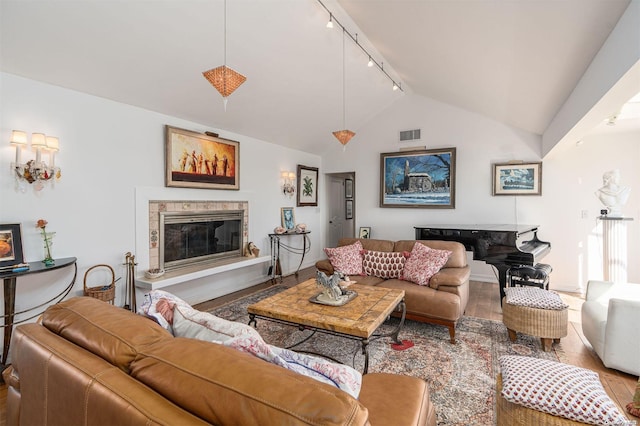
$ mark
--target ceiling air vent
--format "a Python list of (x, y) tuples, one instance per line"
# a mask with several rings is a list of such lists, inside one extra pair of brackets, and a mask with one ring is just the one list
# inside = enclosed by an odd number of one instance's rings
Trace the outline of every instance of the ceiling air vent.
[(400, 142), (403, 142), (419, 140), (421, 139), (421, 130), (419, 129), (414, 129), (416, 130), (412, 130), (400, 131)]

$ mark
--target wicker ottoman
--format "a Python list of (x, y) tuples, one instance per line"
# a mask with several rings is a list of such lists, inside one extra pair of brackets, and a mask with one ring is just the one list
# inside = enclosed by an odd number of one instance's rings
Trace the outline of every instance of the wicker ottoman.
[(517, 337), (517, 332), (541, 338), (542, 350), (549, 351), (553, 342), (558, 343), (561, 337), (567, 337), (568, 315), (568, 305), (564, 304), (556, 293), (533, 287), (515, 287), (506, 289), (506, 295), (503, 300), (503, 322), (508, 330), (511, 341), (515, 341)]

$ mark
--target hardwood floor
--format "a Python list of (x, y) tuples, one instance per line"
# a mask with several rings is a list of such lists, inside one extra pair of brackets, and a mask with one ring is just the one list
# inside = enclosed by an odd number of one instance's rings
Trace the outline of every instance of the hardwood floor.
[[(632, 401), (638, 377), (604, 367), (602, 363), (582, 334), (580, 320), (580, 310), (583, 300), (580, 296), (566, 293), (561, 293), (562, 299), (570, 305), (569, 312), (569, 331), (568, 336), (562, 339), (560, 346), (568, 363), (595, 371), (599, 374), (601, 382), (609, 395), (629, 418), (638, 421), (640, 419), (632, 416), (625, 411), (623, 406)], [(497, 284), (471, 281), (470, 286), (470, 298), (465, 315), (501, 321), (502, 317)], [(272, 283), (268, 281), (262, 284), (194, 306), (200, 310), (207, 310), (221, 305), (260, 289), (269, 287)], [(300, 271), (298, 277), (293, 275), (284, 277), (282, 284), (292, 286), (315, 276), (315, 268), (311, 267)], [(3, 383), (0, 387), (0, 426), (6, 426), (6, 401), (7, 389)]]

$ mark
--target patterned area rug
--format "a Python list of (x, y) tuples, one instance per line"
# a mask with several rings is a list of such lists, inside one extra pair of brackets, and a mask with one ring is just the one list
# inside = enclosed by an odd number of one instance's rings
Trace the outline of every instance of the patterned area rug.
[[(463, 317), (456, 329), (456, 344), (450, 344), (448, 328), (406, 320), (399, 339), (412, 341), (415, 345), (407, 350), (398, 351), (391, 349), (391, 338), (375, 339), (369, 346), (369, 372), (384, 372), (409, 375), (421, 378), (428, 382), (439, 425), (495, 425), (495, 380), (499, 370), (499, 357), (508, 354), (523, 355), (559, 361), (562, 357), (560, 345), (554, 345), (552, 352), (541, 351), (539, 339), (519, 334), (516, 342), (510, 342), (506, 328), (501, 322), (471, 317)], [(364, 364), (360, 343), (339, 337), (318, 333), (294, 349), (324, 354), (362, 371)], [(305, 339), (312, 332), (264, 320), (258, 320), (257, 329), (266, 342), (276, 346), (285, 347)], [(278, 284), (209, 311), (224, 319), (248, 323), (247, 306), (287, 288)], [(393, 330), (398, 324), (398, 319), (392, 318), (379, 329), (383, 333)]]

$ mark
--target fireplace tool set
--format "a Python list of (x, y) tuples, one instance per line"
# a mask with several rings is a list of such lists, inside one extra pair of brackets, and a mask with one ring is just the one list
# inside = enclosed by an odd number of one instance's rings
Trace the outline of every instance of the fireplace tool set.
[(126, 278), (125, 287), (125, 303), (123, 307), (128, 310), (135, 313), (137, 309), (136, 305), (135, 284), (135, 267), (137, 264), (135, 261), (135, 255), (128, 251), (125, 255)]

